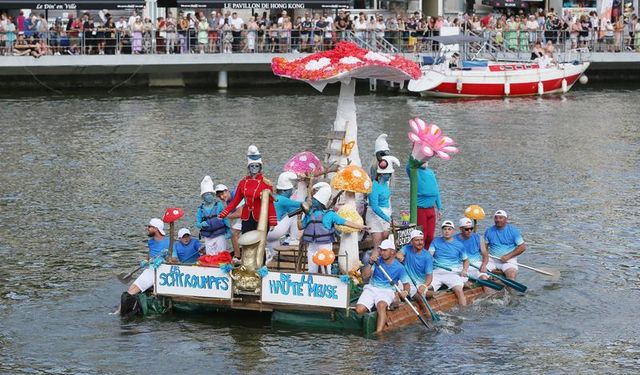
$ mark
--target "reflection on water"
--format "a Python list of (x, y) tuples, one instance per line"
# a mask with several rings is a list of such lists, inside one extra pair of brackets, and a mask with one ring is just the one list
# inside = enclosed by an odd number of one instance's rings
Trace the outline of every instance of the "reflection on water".
[[(235, 91), (221, 94), (175, 91), (152, 91), (141, 95), (13, 98), (0, 107), (0, 181), (0, 256), (0, 345), (3, 349), (0, 373), (119, 373), (168, 372), (197, 367), (196, 373), (220, 369), (230, 373), (301, 372), (335, 373), (444, 372), (598, 372), (627, 373), (639, 366), (637, 314), (640, 280), (637, 212), (640, 204), (639, 136), (638, 127), (640, 92), (614, 89), (578, 90), (565, 97), (496, 100), (434, 101), (405, 96), (361, 95), (357, 99), (362, 157), (367, 163), (377, 134), (387, 132), (392, 152), (407, 160), (407, 119), (417, 115), (439, 125), (456, 140), (462, 151), (450, 161), (433, 161), (442, 189), (445, 217), (456, 220), (468, 204), (480, 204), (488, 213), (502, 207), (522, 230), (529, 247), (521, 261), (535, 266), (560, 268), (563, 277), (555, 283), (523, 269), (520, 280), (530, 287), (525, 295), (509, 295), (448, 313), (436, 332), (426, 332), (418, 324), (373, 340), (345, 333), (303, 332), (272, 328), (267, 318), (170, 315), (124, 323), (110, 315), (124, 287), (112, 275), (131, 269), (144, 254), (144, 226), (150, 217), (160, 216), (166, 206), (185, 208), (184, 225), (193, 226), (201, 177), (209, 173), (216, 183), (234, 185), (244, 173), (246, 146), (253, 141), (264, 154), (266, 175), (274, 181), (284, 162), (294, 153), (308, 149), (322, 155), (335, 112), (337, 97), (306, 90)], [(408, 179), (398, 174), (393, 197), (395, 209), (407, 208)], [(407, 367), (420, 357), (422, 368)]]

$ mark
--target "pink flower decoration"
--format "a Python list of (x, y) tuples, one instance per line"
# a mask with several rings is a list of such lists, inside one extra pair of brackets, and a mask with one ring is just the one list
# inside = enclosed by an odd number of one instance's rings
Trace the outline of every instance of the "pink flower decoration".
[(285, 163), (284, 167), (284, 171), (289, 171), (295, 173), (299, 175), (303, 175), (309, 173), (322, 173), (324, 170), (321, 162), (317, 156), (311, 152), (305, 151), (297, 154), (293, 156), (290, 160)]
[(339, 42), (333, 50), (315, 53), (299, 59), (288, 61), (284, 58), (278, 57), (272, 59), (272, 71), (277, 75), (312, 82), (327, 80), (338, 80), (351, 77), (356, 78), (377, 78), (392, 81), (402, 81), (412, 79), (417, 79), (422, 75), (418, 64), (403, 57), (375, 52), (364, 49), (351, 42)]
[(445, 160), (450, 160), (450, 154), (459, 152), (458, 148), (454, 147), (455, 143), (453, 139), (442, 134), (442, 130), (435, 124), (431, 124), (427, 125), (421, 118), (416, 118), (409, 121), (412, 132), (408, 133), (408, 137), (413, 143), (413, 148), (412, 155), (414, 159), (421, 161), (427, 161), (435, 155)]

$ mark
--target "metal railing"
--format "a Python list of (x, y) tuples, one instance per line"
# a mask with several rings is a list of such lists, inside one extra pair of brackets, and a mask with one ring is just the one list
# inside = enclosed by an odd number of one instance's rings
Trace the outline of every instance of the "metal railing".
[[(27, 35), (11, 32), (0, 32), (0, 55), (19, 55), (28, 50), (40, 55), (134, 54), (245, 53), (309, 53), (331, 49), (338, 42), (343, 40), (352, 41), (364, 48), (374, 51), (388, 53), (409, 53), (430, 54), (439, 51), (438, 43), (427, 38), (440, 34), (436, 31), (387, 31), (383, 33), (374, 31), (287, 30), (274, 28), (236, 31), (215, 29), (198, 31), (194, 29), (171, 32), (154, 30), (136, 31), (98, 28), (93, 30), (65, 30), (44, 32)], [(521, 59), (530, 56), (532, 45), (538, 41), (544, 45), (551, 40), (556, 53), (626, 52), (640, 52), (640, 33), (636, 33), (633, 38), (628, 34), (617, 32), (612, 35), (604, 35), (594, 32), (582, 35), (565, 31), (505, 31), (486, 30), (481, 33), (467, 31), (466, 34), (481, 36), (487, 39), (487, 43), (470, 43), (467, 53), (472, 55), (484, 48), (490, 53), (516, 55)]]

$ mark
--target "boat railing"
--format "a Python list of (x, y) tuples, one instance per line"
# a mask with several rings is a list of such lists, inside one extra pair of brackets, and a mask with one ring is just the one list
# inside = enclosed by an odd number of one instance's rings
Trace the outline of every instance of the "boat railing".
[(368, 33), (364, 32), (358, 32), (358, 33), (348, 30), (344, 32), (344, 38), (353, 42), (360, 47), (373, 51), (391, 54), (395, 54), (400, 53), (400, 50), (393, 45), (384, 38), (380, 38), (376, 37), (375, 33), (371, 32)]

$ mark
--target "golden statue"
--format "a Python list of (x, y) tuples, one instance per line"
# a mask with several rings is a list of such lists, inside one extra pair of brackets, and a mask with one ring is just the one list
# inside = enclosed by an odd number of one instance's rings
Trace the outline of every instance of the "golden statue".
[(261, 193), (261, 209), (258, 221), (258, 229), (244, 233), (240, 237), (238, 242), (242, 249), (242, 265), (232, 271), (231, 276), (234, 281), (234, 293), (242, 293), (261, 294), (261, 278), (258, 271), (264, 264), (268, 227), (268, 219), (267, 221), (269, 199), (271, 192), (265, 189)]

